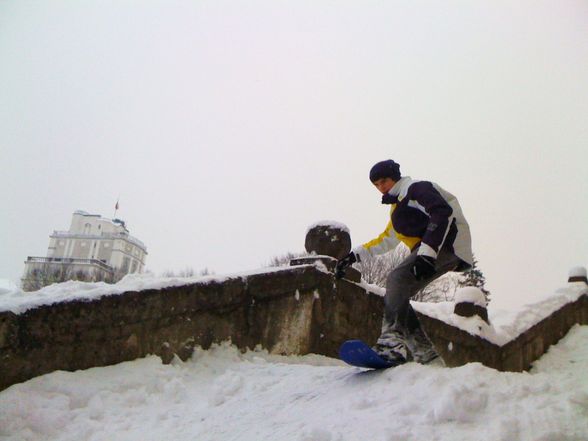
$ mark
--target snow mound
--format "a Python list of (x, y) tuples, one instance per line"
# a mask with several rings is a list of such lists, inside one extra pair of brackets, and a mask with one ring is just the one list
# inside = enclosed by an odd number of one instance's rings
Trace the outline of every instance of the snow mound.
[(350, 231), (348, 227), (344, 224), (340, 222), (331, 220), (322, 220), (314, 223), (308, 227), (306, 233), (307, 233), (311, 230), (316, 227), (331, 227), (335, 229), (338, 229), (345, 232), (350, 233)]
[(271, 441), (282, 440), (305, 441), (338, 441), (381, 440), (389, 441), (479, 439), (494, 441), (581, 440), (588, 432), (588, 377), (588, 326), (577, 326), (536, 364), (531, 373), (502, 373), (474, 363), (453, 369), (412, 363), (384, 371), (363, 371), (322, 356), (284, 357), (257, 350), (243, 354), (227, 343), (207, 350), (198, 349), (187, 363), (176, 360), (170, 365), (164, 365), (154, 356), (113, 366), (74, 372), (55, 372), (0, 391), (0, 438), (6, 441), (71, 440), (77, 439), (143, 441), (167, 440), (182, 441)]
[[(566, 305), (574, 302), (584, 295), (588, 295), (588, 287), (582, 283), (571, 283), (564, 287), (559, 289), (555, 293), (536, 303), (528, 304), (516, 310), (488, 310), (490, 325), (477, 316), (464, 317), (454, 314), (454, 302), (426, 303), (410, 301), (413, 308), (419, 312), (489, 341), (500, 346), (504, 345), (514, 339), (527, 330)], [(467, 300), (471, 293), (467, 292), (463, 295)]]
[(581, 266), (570, 268), (569, 275), (570, 278), (575, 277), (587, 277), (587, 272), (586, 268)]
[(292, 267), (273, 267), (269, 268), (262, 268), (250, 271), (220, 276), (170, 277), (160, 277), (149, 274), (129, 274), (116, 284), (108, 284), (104, 282), (91, 282), (69, 281), (50, 285), (33, 292), (24, 292), (18, 288), (0, 296), (0, 312), (9, 311), (19, 314), (39, 306), (75, 300), (89, 301), (111, 295), (117, 295), (127, 292), (154, 289), (159, 289), (176, 286), (181, 286), (196, 283), (221, 283), (230, 279), (243, 278), (254, 275), (292, 270)]
[(18, 290), (17, 286), (14, 283), (7, 279), (0, 279), (0, 296), (11, 293)]
[(457, 304), (462, 303), (470, 303), (481, 307), (486, 308), (486, 299), (484, 294), (481, 289), (474, 287), (462, 287), (456, 291), (455, 296), (454, 302)]

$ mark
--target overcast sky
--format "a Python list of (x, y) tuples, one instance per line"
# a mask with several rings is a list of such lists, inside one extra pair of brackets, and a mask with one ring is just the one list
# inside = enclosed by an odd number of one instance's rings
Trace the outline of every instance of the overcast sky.
[(68, 229), (73, 211), (80, 209), (110, 218), (120, 195), (119, 217), (126, 220), (131, 233), (148, 245), (147, 268), (154, 271), (209, 268), (220, 274), (259, 268), (276, 255), (303, 250), (307, 225), (329, 218), (347, 224), (355, 246), (373, 238), (386, 227), (388, 207), (380, 205), (380, 195), (367, 179), (372, 164), (389, 157), (400, 163), (403, 174), (436, 182), (459, 198), (473, 233), (473, 248), (497, 307), (511, 307), (542, 297), (565, 283), (571, 266), (588, 265), (588, 2), (584, 1), (259, 1), (0, 1), (0, 278), (19, 279), (27, 256), (45, 256), (51, 231)]

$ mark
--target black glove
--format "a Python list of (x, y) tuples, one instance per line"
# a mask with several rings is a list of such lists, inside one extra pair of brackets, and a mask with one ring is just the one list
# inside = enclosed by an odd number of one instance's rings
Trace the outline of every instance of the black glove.
[(417, 281), (421, 281), (431, 277), (435, 274), (435, 259), (429, 256), (419, 255), (416, 259), (411, 269), (411, 271)]
[(382, 199), (380, 203), (389, 205), (390, 204), (394, 204), (398, 203), (398, 196), (396, 195), (392, 195), (388, 193), (387, 193), (382, 196)]
[(350, 252), (347, 256), (338, 261), (336, 267), (335, 275), (337, 279), (343, 278), (345, 275), (345, 270), (354, 263), (358, 261), (357, 257), (354, 252)]

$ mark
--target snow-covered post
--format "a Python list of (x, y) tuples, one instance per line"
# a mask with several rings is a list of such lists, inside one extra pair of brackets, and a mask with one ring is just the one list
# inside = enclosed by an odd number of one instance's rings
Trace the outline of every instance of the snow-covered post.
[(587, 284), (588, 284), (587, 272), (586, 268), (578, 266), (573, 268), (569, 271), (569, 276), (568, 281), (569, 283), (576, 282), (583, 282)]
[[(329, 271), (334, 272), (338, 260), (348, 255), (351, 250), (351, 239), (349, 231), (346, 225), (335, 221), (327, 220), (323, 220), (315, 223), (308, 227), (305, 240), (305, 245), (306, 251), (312, 256), (292, 259), (290, 265), (298, 265), (321, 262)], [(345, 278), (359, 283), (361, 275), (355, 268), (347, 268)]]
[(454, 314), (464, 317), (470, 317), (477, 315), (487, 323), (489, 323), (486, 300), (483, 292), (479, 288), (473, 287), (464, 287), (457, 290), (455, 297)]

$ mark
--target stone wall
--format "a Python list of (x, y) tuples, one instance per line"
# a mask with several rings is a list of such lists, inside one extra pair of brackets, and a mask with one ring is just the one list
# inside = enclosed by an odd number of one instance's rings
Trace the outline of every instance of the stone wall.
[(417, 311), (417, 315), (427, 334), (440, 354), (447, 366), (452, 367), (460, 366), (470, 362), (480, 362), (489, 367), (502, 371), (522, 372), (531, 368), (533, 362), (542, 356), (550, 346), (558, 342), (576, 324), (588, 325), (588, 285), (586, 285), (586, 293), (573, 302), (565, 304), (561, 307), (521, 333), (517, 337), (503, 345), (496, 344), (458, 328), (425, 313)]
[[(276, 354), (300, 354), (315, 353), (335, 357), (342, 342), (355, 337), (373, 345), (380, 333), (383, 298), (359, 284), (360, 274), (348, 267), (342, 280), (334, 278), (336, 257), (349, 253), (349, 234), (345, 226), (318, 223), (308, 231), (307, 251), (320, 254), (293, 260), (291, 267), (216, 281), (204, 281), (179, 286), (106, 296), (90, 301), (75, 300), (36, 307), (20, 314), (0, 311), (0, 390), (33, 377), (57, 370), (74, 370), (114, 364), (153, 354), (159, 355), (166, 364), (176, 355), (187, 360), (196, 344), (207, 349), (211, 344), (229, 340), (241, 349), (260, 346)], [(576, 323), (588, 324), (588, 281), (585, 269), (569, 280), (587, 291), (574, 302), (566, 304), (506, 344), (498, 345), (416, 310), (423, 327), (448, 366), (459, 366), (471, 362), (480, 362), (490, 367), (506, 371), (524, 371)], [(458, 305), (457, 311), (460, 315), (479, 314), (487, 318), (477, 305)], [(336, 238), (342, 247), (331, 247)]]
[(119, 363), (152, 354), (160, 355), (166, 363), (176, 354), (184, 360), (190, 356), (195, 345), (206, 347), (229, 339), (240, 348), (252, 348), (259, 345), (273, 353), (286, 354), (316, 353), (335, 356), (341, 342), (350, 338), (361, 338), (367, 341), (375, 341), (379, 331), (382, 298), (347, 280), (338, 280), (322, 266), (300, 265), (281, 270), (241, 277), (229, 278), (221, 282), (210, 281), (168, 288), (106, 296), (92, 301), (72, 301), (37, 307), (21, 314), (0, 311), (0, 389), (55, 370), (74, 370)]

